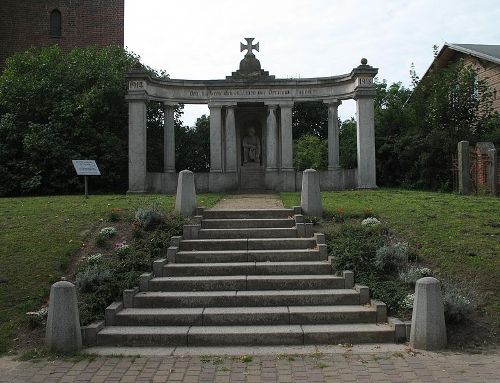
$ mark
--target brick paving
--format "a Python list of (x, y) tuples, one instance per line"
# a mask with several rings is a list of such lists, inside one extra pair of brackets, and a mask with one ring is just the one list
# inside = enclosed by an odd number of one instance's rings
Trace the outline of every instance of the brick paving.
[(62, 382), (155, 382), (183, 382), (187, 383), (204, 382), (305, 382), (309, 383), (322, 382), (389, 382), (393, 383), (430, 382), (449, 383), (454, 382), (500, 382), (500, 353), (476, 354), (454, 353), (450, 352), (436, 353), (427, 352), (414, 355), (404, 352), (388, 352), (357, 354), (347, 351), (343, 353), (331, 354), (314, 353), (301, 355), (287, 354), (259, 355), (248, 356), (180, 355), (157, 357), (116, 357), (102, 356), (81, 360), (45, 360), (20, 362), (6, 357), (0, 359), (0, 383), (35, 382), (51, 383)]

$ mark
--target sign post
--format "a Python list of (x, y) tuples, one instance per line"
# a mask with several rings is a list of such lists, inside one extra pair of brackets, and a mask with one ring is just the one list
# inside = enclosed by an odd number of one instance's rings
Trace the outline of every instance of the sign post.
[(95, 160), (72, 160), (73, 165), (78, 176), (84, 176), (85, 192), (85, 197), (88, 198), (88, 176), (100, 176), (101, 174), (96, 164)]

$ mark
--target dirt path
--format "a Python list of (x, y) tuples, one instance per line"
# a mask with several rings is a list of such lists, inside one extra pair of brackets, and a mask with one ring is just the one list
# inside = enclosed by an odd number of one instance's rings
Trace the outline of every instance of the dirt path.
[(225, 196), (213, 209), (276, 209), (283, 208), (283, 204), (278, 194), (231, 194)]

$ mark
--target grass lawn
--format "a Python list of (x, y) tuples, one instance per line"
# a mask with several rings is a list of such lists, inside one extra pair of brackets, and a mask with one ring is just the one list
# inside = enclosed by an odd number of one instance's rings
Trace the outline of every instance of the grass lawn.
[[(122, 208), (125, 214), (131, 217), (137, 208), (157, 202), (166, 209), (173, 209), (175, 202), (175, 196), (145, 195), (99, 195), (86, 199), (81, 196), (62, 196), (15, 198), (0, 198), (0, 353), (7, 351), (11, 340), (16, 331), (25, 322), (25, 312), (36, 309), (48, 296), (50, 285), (64, 275), (73, 254), (80, 248), (90, 229), (102, 218), (106, 220), (111, 208)], [(203, 194), (198, 196), (198, 206), (212, 207), (222, 196), (218, 194)]]
[[(346, 217), (352, 214), (362, 215), (366, 209), (372, 209), (374, 214), (386, 222), (416, 248), (422, 261), (427, 264), (442, 278), (452, 279), (456, 282), (473, 286), (485, 303), (485, 309), (488, 317), (500, 325), (500, 199), (492, 197), (462, 196), (451, 194), (390, 189), (369, 191), (322, 192), (322, 200), (325, 211), (335, 213), (336, 209), (344, 209)], [(290, 207), (300, 204), (300, 193), (281, 193), (285, 207)]]

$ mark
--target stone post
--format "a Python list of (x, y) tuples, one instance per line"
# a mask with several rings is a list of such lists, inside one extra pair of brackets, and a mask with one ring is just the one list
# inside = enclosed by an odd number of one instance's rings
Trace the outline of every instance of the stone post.
[(174, 116), (174, 112), (176, 104), (168, 102), (164, 102), (164, 172), (175, 172), (175, 139)]
[(490, 193), (493, 195), (497, 195), (498, 194), (497, 185), (497, 174), (496, 170), (497, 164), (497, 154), (496, 149), (489, 149), (488, 152), (488, 180)]
[(293, 151), (292, 128), (292, 112), (293, 102), (291, 103), (284, 103), (280, 104), (281, 121), (281, 171), (293, 171)]
[(221, 105), (209, 104), (210, 112), (210, 172), (222, 172), (222, 136), (221, 121)]
[(376, 181), (375, 143), (374, 112), (374, 96), (368, 95), (355, 95), (356, 104), (357, 124), (357, 168), (358, 188), (377, 188)]
[(446, 347), (447, 342), (445, 321), (444, 314), (444, 307), (441, 293), (440, 282), (436, 279), (432, 277), (426, 277), (418, 280), (416, 284), (413, 308), (410, 338), (410, 344), (413, 348), (428, 350), (437, 350)]
[(78, 351), (82, 348), (82, 341), (78, 306), (75, 286), (71, 283), (67, 281), (60, 281), (53, 284), (50, 291), (48, 315), (46, 329), (46, 344), (49, 350), (53, 352), (66, 353), (74, 353)]
[(318, 217), (322, 216), (322, 204), (320, 190), (320, 185), (319, 172), (313, 169), (307, 169), (303, 171), (302, 185), (301, 198), (301, 207), (305, 215), (314, 216)]
[(458, 144), (458, 185), (459, 193), (465, 195), (470, 194), (472, 190), (472, 186), (470, 174), (469, 149), (469, 141), (460, 141)]
[(335, 100), (331, 101), (325, 101), (328, 105), (328, 170), (336, 170), (340, 168), (339, 149), (339, 135), (338, 112), (338, 107), (342, 102), (339, 100)]
[(225, 148), (226, 172), (237, 172), (237, 145), (236, 138), (235, 115), (235, 105), (229, 105), (226, 107), (225, 126)]
[(129, 102), (129, 165), (129, 186), (128, 193), (146, 193), (146, 146), (147, 142), (146, 129), (146, 99), (132, 99), (127, 102)]
[(266, 144), (266, 171), (277, 171), (277, 132), (276, 113), (277, 105), (268, 105), (267, 127)]
[(196, 193), (195, 188), (194, 175), (192, 171), (187, 170), (183, 170), (179, 173), (178, 180), (176, 198), (175, 211), (176, 211), (184, 216), (189, 217), (194, 215), (196, 210)]

